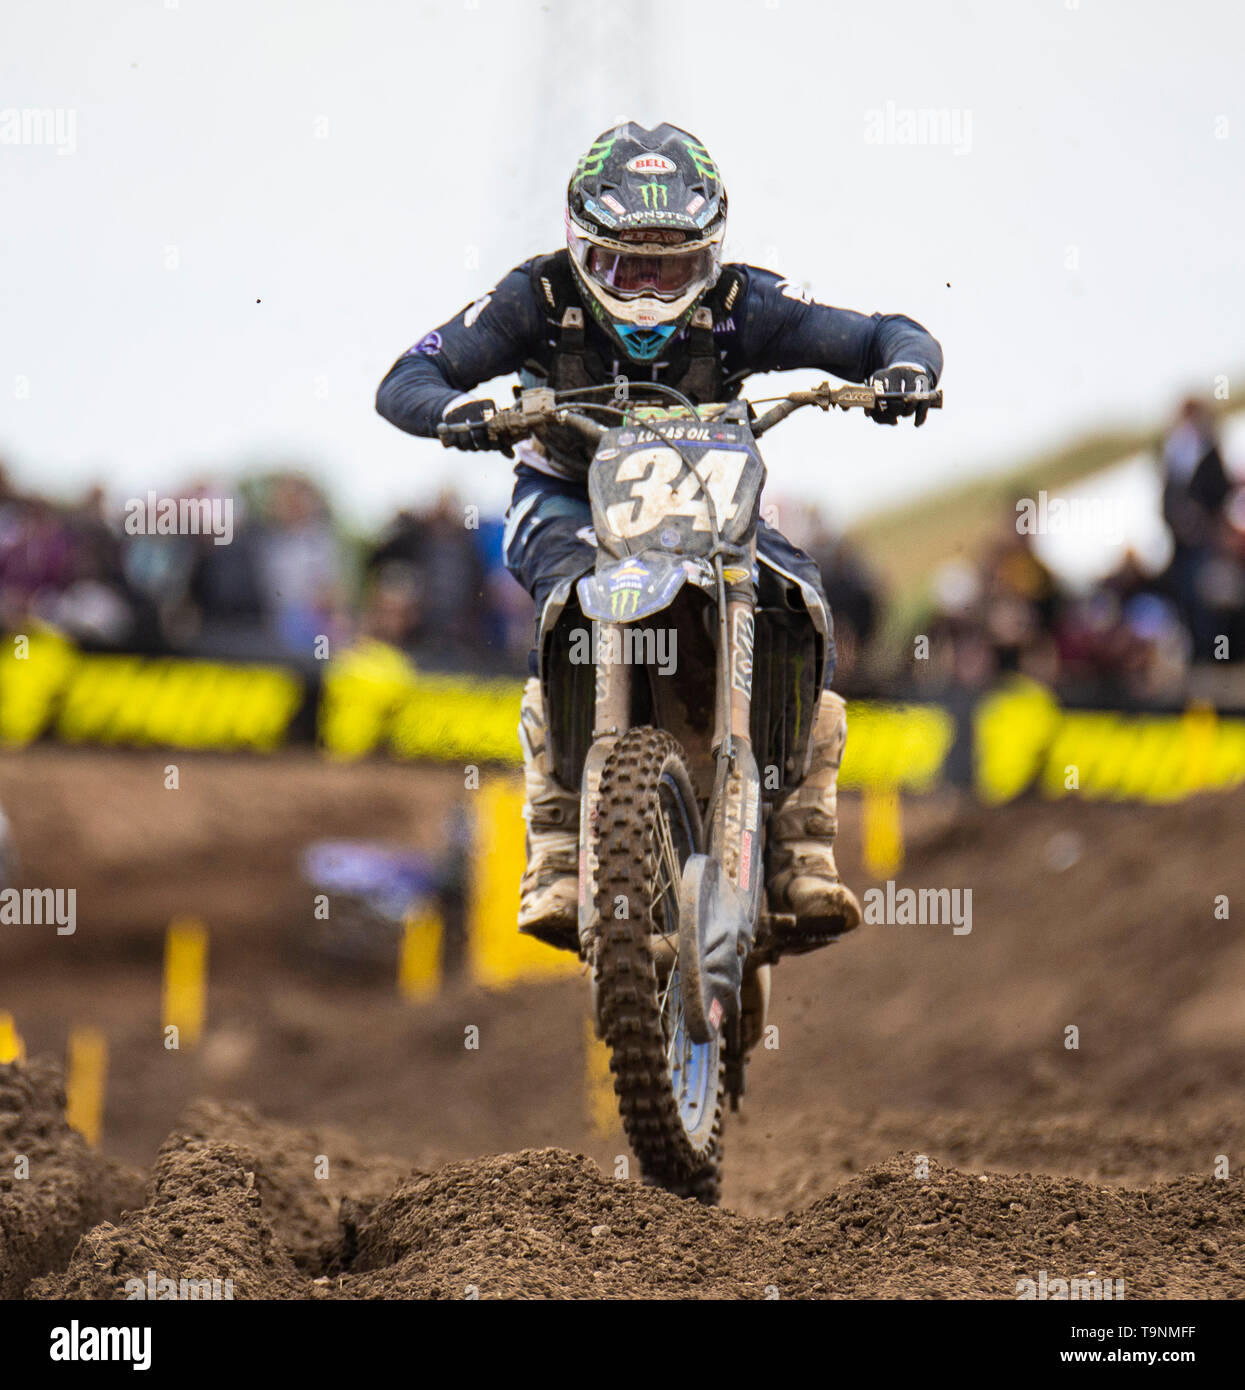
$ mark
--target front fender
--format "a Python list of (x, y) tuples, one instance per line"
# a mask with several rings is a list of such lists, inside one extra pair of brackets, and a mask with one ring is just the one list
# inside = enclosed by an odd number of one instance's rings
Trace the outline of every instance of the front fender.
[(608, 623), (625, 623), (638, 622), (668, 607), (688, 579), (688, 565), (680, 558), (656, 550), (637, 556), (629, 556), (611, 563), (580, 579), (576, 588), (580, 607), (586, 617)]

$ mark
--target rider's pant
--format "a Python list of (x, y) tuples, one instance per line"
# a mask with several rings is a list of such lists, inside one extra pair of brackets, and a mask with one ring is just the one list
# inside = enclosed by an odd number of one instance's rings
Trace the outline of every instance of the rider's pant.
[[(593, 569), (596, 549), (589, 539), (592, 532), (591, 509), (585, 484), (554, 477), (521, 463), (515, 469), (516, 483), (505, 521), (504, 556), (507, 567), (534, 599), (538, 616), (553, 589), (565, 578), (575, 578)], [(817, 563), (768, 523), (759, 521), (757, 536), (761, 596), (764, 600), (767, 583), (776, 584), (778, 575), (789, 575), (813, 587), (822, 600), (829, 621), (830, 611)], [(832, 628), (824, 683), (829, 688), (836, 668)], [(539, 674), (535, 649), (528, 655), (531, 674)]]

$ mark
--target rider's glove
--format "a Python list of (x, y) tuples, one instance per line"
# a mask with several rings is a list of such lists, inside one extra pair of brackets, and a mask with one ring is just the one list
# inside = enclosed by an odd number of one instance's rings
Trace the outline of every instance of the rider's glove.
[(493, 400), (468, 400), (451, 406), (443, 415), (443, 424), (460, 427), (469, 425), (467, 429), (457, 428), (441, 436), (444, 446), (469, 451), (500, 449), (508, 457), (514, 457), (509, 446), (500, 446), (489, 436), (487, 422), (497, 412)]
[(915, 415), (915, 424), (918, 428), (924, 423), (929, 407), (901, 399), (906, 394), (923, 394), (934, 389), (930, 375), (926, 369), (912, 363), (893, 363), (875, 373), (871, 383), (880, 398), (875, 409), (868, 413), (876, 423), (895, 425), (901, 416)]

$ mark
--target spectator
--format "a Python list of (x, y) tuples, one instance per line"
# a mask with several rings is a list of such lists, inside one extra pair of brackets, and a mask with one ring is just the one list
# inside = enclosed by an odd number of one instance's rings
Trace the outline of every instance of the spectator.
[(1206, 574), (1216, 550), (1221, 517), (1231, 486), (1219, 449), (1214, 421), (1206, 405), (1195, 398), (1185, 401), (1163, 445), (1163, 514), (1173, 538), (1173, 553), (1166, 580), (1192, 636), (1194, 659), (1214, 659), (1215, 622), (1207, 600), (1206, 585), (1222, 596), (1222, 574)]
[(475, 531), (467, 527), (465, 510), (451, 491), (442, 492), (430, 513), (401, 512), (367, 559), (369, 572), (399, 562), (406, 566), (417, 587), (417, 619), (411, 643), (415, 655), (467, 667), (477, 664), (487, 635), (484, 560), (477, 545)]
[(297, 473), (283, 473), (269, 479), (266, 513), (255, 550), (256, 574), (262, 606), (271, 631), (281, 651), (308, 659), (314, 656), (316, 640), (323, 635), (332, 641), (346, 636), (346, 590), (344, 557), (323, 496), (311, 482)]

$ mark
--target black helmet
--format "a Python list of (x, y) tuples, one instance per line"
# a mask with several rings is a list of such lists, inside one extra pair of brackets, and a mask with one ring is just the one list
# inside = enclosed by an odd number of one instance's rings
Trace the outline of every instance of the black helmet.
[(699, 299), (718, 279), (728, 203), (716, 164), (695, 136), (666, 123), (651, 130), (628, 122), (603, 133), (579, 161), (567, 190), (567, 235), (572, 264), (591, 311), (633, 360), (651, 360), (691, 315)]

